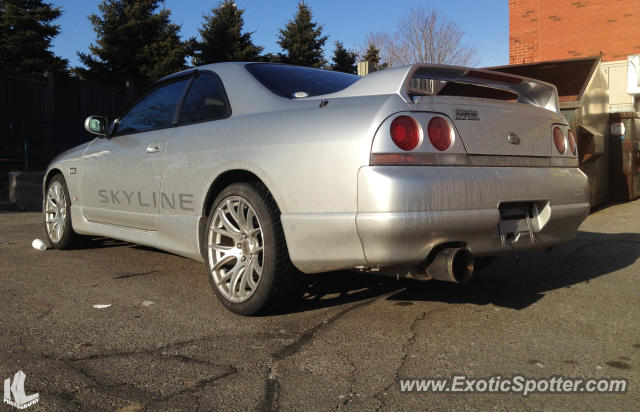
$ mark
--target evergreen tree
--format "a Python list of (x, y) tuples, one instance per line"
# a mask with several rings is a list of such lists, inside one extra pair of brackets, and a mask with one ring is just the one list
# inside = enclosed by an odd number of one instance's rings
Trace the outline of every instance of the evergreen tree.
[(205, 20), (203, 27), (199, 30), (202, 41), (196, 41), (193, 46), (194, 64), (199, 65), (224, 61), (255, 61), (260, 60), (260, 54), (264, 48), (253, 44), (251, 37), (252, 33), (242, 33), (244, 22), (243, 16), (244, 10), (238, 8), (233, 0), (226, 0), (218, 3), (217, 7), (211, 10), (212, 15), (204, 15)]
[(370, 62), (373, 68), (377, 70), (379, 68), (380, 62), (380, 52), (373, 43), (369, 43), (369, 46), (365, 53), (364, 57), (363, 58), (364, 60)]
[(336, 47), (332, 58), (333, 62), (332, 67), (331, 65), (332, 70), (353, 74), (357, 74), (357, 62), (356, 64), (357, 55), (355, 52), (345, 49), (343, 43), (339, 41), (336, 41), (335, 44)]
[(285, 53), (280, 55), (281, 61), (286, 63), (319, 68), (324, 66), (326, 62), (323, 56), (323, 48), (328, 36), (323, 36), (322, 31), (323, 27), (312, 21), (312, 15), (310, 7), (306, 5), (304, 1), (298, 3), (298, 10), (293, 19), (288, 22), (284, 29), (280, 29), (278, 44), (279, 44)]
[(102, 0), (99, 6), (101, 16), (92, 14), (89, 18), (97, 35), (96, 44), (90, 44), (89, 53), (78, 52), (78, 56), (86, 68), (74, 68), (75, 72), (84, 78), (106, 82), (121, 83), (129, 79), (137, 86), (142, 86), (185, 67), (186, 46), (180, 39), (179, 34), (180, 26), (170, 22), (170, 11), (166, 9), (157, 10), (162, 0)]
[(258, 61), (262, 62), (277, 63), (282, 63), (281, 59), (280, 58), (280, 54), (268, 53), (261, 55), (258, 60)]
[(0, 69), (28, 73), (42, 73), (48, 70), (54, 72), (66, 72), (68, 61), (56, 56), (49, 50), (52, 40), (59, 32), (59, 26), (52, 23), (61, 15), (60, 7), (52, 7), (52, 5), (41, 0), (0, 0)]

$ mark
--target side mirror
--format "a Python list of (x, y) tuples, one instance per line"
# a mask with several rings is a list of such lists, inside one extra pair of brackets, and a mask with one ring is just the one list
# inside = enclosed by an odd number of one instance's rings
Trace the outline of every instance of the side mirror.
[(84, 127), (87, 132), (101, 136), (106, 136), (107, 122), (106, 117), (100, 116), (90, 116), (86, 118), (84, 123)]

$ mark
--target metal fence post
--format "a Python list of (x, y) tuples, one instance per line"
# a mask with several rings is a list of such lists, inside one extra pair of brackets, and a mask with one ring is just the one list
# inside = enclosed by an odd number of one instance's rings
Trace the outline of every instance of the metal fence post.
[(25, 171), (29, 171), (29, 161), (28, 142), (27, 138), (25, 136), (25, 119), (21, 117), (20, 122), (20, 135), (23, 141), (24, 153), (24, 163)]

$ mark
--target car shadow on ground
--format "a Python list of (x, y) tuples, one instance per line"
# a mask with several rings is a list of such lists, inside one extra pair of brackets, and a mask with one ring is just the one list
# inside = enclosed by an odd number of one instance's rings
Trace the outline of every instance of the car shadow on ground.
[(309, 281), (302, 301), (294, 307), (289, 308), (288, 312), (299, 312), (364, 300), (391, 293), (387, 300), (397, 301), (399, 305), (409, 305), (413, 302), (424, 301), (484, 305), (490, 304), (513, 309), (523, 309), (542, 299), (545, 292), (561, 288), (567, 288), (603, 276), (632, 265), (640, 256), (640, 233), (607, 234), (579, 231), (573, 243), (561, 246), (549, 253), (541, 252), (528, 252), (500, 257), (492, 264), (477, 273), (469, 284), (461, 285), (448, 282), (432, 281), (426, 282), (347, 272), (338, 272), (308, 276)]
[(93, 238), (85, 239), (81, 246), (82, 249), (96, 249), (116, 247), (131, 245), (131, 244), (127, 242), (109, 238), (100, 237), (98, 238)]
[(162, 250), (147, 246), (139, 245), (124, 241), (109, 238), (101, 237), (95, 238), (88, 238), (79, 246), (83, 249), (98, 249), (102, 248), (123, 247), (128, 247), (134, 249), (143, 251), (147, 251), (178, 256), (172, 253)]
[[(298, 295), (303, 297), (290, 304), (282, 307), (269, 315), (302, 312), (357, 302), (389, 294), (388, 300), (396, 301), (398, 305), (409, 305), (415, 302), (426, 301), (483, 305), (491, 304), (501, 307), (516, 309), (526, 308), (543, 298), (545, 292), (561, 288), (567, 288), (619, 270), (631, 265), (640, 257), (640, 233), (600, 233), (579, 231), (574, 242), (559, 247), (549, 253), (539, 252), (525, 252), (500, 257), (492, 264), (475, 274), (471, 282), (465, 285), (436, 281), (420, 281), (344, 271), (310, 275), (304, 275), (302, 290)], [(124, 246), (147, 251), (169, 253), (156, 249), (107, 238), (95, 238), (82, 247), (87, 249), (118, 247)]]

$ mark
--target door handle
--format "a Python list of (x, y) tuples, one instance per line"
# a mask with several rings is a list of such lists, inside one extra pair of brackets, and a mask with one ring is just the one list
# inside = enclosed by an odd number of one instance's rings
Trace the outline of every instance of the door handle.
[(146, 150), (148, 154), (149, 153), (154, 153), (160, 151), (162, 148), (162, 142), (156, 142), (148, 145)]

